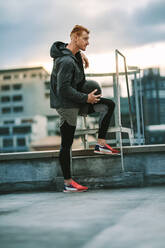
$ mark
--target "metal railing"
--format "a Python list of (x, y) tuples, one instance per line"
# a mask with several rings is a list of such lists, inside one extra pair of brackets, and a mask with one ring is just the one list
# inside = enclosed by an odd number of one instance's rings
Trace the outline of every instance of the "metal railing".
[[(113, 78), (113, 82), (114, 100), (116, 104), (115, 113), (115, 126), (108, 129), (108, 132), (112, 132), (116, 134), (116, 146), (120, 147), (121, 155), (122, 172), (123, 170), (124, 172), (123, 154), (123, 150), (122, 145), (123, 147), (122, 133), (127, 133), (129, 138), (130, 145), (132, 145), (136, 143), (139, 145), (143, 143), (144, 143), (144, 132), (143, 115), (141, 87), (141, 82), (140, 69), (136, 67), (127, 67), (126, 58), (121, 52), (116, 49), (115, 52), (116, 72), (114, 73), (89, 73), (85, 75), (88, 77), (111, 77)], [(120, 95), (120, 88), (119, 77), (121, 76), (125, 76), (126, 85), (129, 111), (129, 115), (130, 127), (123, 127), (122, 124), (121, 118)], [(130, 75), (134, 75), (134, 80), (135, 100), (136, 112), (137, 134), (137, 139), (135, 139), (134, 135), (133, 118), (131, 105), (129, 85), (128, 80), (128, 76)], [(84, 128), (76, 132), (79, 133), (83, 138), (84, 148), (89, 148), (88, 135), (91, 134), (96, 134), (98, 131), (98, 129), (91, 129), (87, 127), (87, 121), (85, 116), (84, 119)], [(118, 56), (122, 57), (124, 61), (124, 72), (119, 72), (119, 65)], [(139, 74), (139, 78), (137, 82), (137, 74)], [(131, 69), (131, 71), (127, 71), (127, 68)], [(137, 87), (137, 83), (139, 83), (139, 88)], [(139, 94), (140, 96), (140, 104), (139, 101)], [(142, 128), (142, 133), (141, 130), (141, 126)]]

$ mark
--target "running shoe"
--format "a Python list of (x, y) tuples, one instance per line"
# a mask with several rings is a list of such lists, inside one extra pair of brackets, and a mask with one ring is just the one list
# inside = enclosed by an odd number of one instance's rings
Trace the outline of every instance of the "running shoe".
[(102, 146), (98, 144), (96, 144), (94, 151), (94, 153), (102, 154), (115, 155), (120, 155), (120, 151), (117, 150), (112, 148), (112, 147), (107, 144), (104, 146)]
[(66, 192), (64, 193), (69, 192), (82, 192), (87, 191), (88, 187), (84, 186), (81, 185), (77, 183), (76, 183), (73, 179), (69, 185), (68, 185), (64, 183), (64, 188), (63, 192)]
[(71, 184), (76, 188), (79, 190), (87, 190), (89, 188), (85, 186), (83, 186), (81, 185), (76, 182), (72, 179), (72, 180)]

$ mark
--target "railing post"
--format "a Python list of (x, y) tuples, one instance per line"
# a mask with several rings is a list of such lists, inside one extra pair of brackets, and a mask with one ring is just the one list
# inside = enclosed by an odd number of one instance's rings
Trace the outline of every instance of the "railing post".
[(115, 51), (116, 55), (116, 69), (117, 81), (119, 81), (119, 77), (118, 66), (118, 53), (122, 58), (123, 56), (124, 61), (125, 75), (126, 80), (127, 92), (128, 96), (129, 112), (129, 116), (130, 120), (131, 132), (133, 136), (133, 126), (132, 113), (131, 108), (130, 95), (129, 91), (128, 78), (127, 67), (126, 63), (126, 59), (124, 55), (116, 49)]
[(143, 108), (143, 95), (141, 81), (141, 75), (139, 71), (139, 84), (140, 98), (140, 102), (141, 116), (142, 130), (143, 144), (145, 144), (144, 129), (144, 123)]
[(137, 82), (136, 71), (134, 74), (134, 82), (135, 98), (136, 110), (136, 114), (137, 130), (137, 137), (138, 143), (140, 146), (141, 142), (141, 135), (140, 120), (140, 115), (139, 106), (138, 91)]
[[(116, 76), (114, 73), (113, 78), (113, 86), (114, 100), (116, 105), (115, 106), (114, 117), (115, 115), (115, 126), (116, 128), (120, 126), (120, 119), (121, 121), (120, 114), (120, 98), (118, 96), (118, 88), (117, 83)], [(119, 132), (117, 132), (115, 133), (116, 137), (116, 146), (118, 146), (119, 148), (120, 144), (120, 137)]]
[(117, 120), (118, 124), (117, 122), (119, 129), (118, 133), (117, 131), (119, 138), (119, 142), (121, 157), (121, 165), (123, 173), (125, 171), (124, 164), (123, 154), (122, 139), (122, 135), (121, 120), (121, 116), (120, 101), (120, 92), (119, 77), (118, 59), (118, 53), (117, 49), (115, 53), (116, 59), (116, 82), (117, 88), (116, 86), (117, 92), (116, 90), (117, 98)]
[[(85, 149), (88, 149), (89, 148), (88, 137), (88, 131), (86, 135), (85, 133), (84, 139)], [(87, 121), (86, 120), (86, 116), (83, 116), (84, 122), (84, 127), (87, 131), (88, 130)]]

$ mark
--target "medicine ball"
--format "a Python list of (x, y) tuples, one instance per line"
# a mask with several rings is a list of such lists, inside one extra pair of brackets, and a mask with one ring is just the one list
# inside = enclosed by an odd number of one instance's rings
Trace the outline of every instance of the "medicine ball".
[(81, 90), (82, 92), (88, 94), (95, 90), (96, 88), (97, 90), (98, 91), (94, 94), (97, 95), (102, 93), (101, 88), (98, 82), (97, 82), (93, 80), (86, 80), (86, 81), (82, 87)]

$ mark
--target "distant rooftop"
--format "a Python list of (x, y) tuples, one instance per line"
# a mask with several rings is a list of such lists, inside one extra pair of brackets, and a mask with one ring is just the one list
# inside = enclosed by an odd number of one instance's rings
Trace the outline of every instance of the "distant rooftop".
[(4, 69), (0, 70), (0, 73), (6, 73), (17, 72), (20, 71), (18, 72), (22, 71), (37, 70), (43, 70), (47, 73), (48, 73), (44, 67), (43, 66), (39, 66), (37, 67), (30, 67), (18, 68)]

